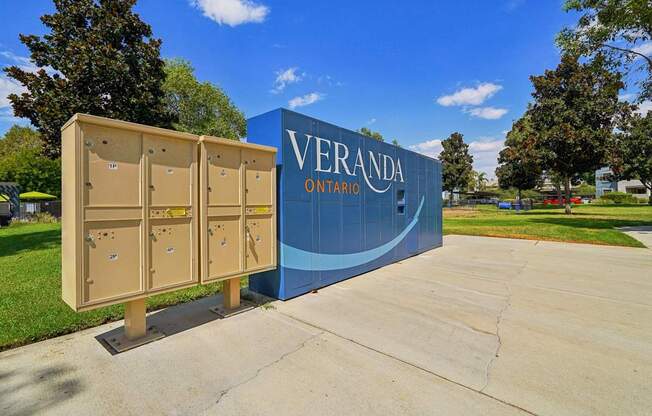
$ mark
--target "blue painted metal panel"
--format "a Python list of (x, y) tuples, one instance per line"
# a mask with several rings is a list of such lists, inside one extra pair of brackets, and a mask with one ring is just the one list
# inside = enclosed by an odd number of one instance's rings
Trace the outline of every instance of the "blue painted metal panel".
[(252, 290), (280, 299), (288, 299), (439, 246), (442, 242), (441, 166), (438, 161), (395, 146), (368, 138), (355, 132), (284, 109), (278, 109), (248, 120), (248, 141), (278, 147), (278, 238), (279, 266), (276, 270), (249, 276)]

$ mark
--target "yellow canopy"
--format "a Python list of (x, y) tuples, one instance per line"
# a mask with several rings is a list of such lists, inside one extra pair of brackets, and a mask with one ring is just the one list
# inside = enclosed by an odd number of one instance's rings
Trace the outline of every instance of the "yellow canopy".
[(8, 195), (4, 194), (0, 194), (0, 202), (8, 202), (10, 201), (10, 197)]
[(56, 196), (45, 193), (34, 191), (30, 192), (21, 193), (20, 195), (20, 199), (29, 200), (50, 200), (57, 199), (57, 197)]

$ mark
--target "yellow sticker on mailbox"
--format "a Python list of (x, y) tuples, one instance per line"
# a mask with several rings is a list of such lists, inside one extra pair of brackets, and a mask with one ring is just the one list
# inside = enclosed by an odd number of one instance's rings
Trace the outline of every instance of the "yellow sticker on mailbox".
[(185, 208), (170, 208), (166, 210), (166, 214), (170, 217), (186, 217), (187, 215), (187, 209)]
[(269, 213), (270, 211), (270, 207), (264, 206), (260, 206), (262, 207), (255, 207), (254, 210), (255, 213)]

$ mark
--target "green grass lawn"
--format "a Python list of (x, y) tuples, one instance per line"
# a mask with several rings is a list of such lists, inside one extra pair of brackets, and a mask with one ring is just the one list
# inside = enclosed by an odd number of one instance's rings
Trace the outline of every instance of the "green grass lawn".
[[(0, 228), (0, 351), (9, 348), (95, 326), (106, 322), (122, 319), (124, 309), (122, 305), (117, 305), (86, 312), (76, 313), (61, 300), (61, 269), (60, 224), (18, 224), (7, 228)], [(148, 310), (153, 310), (178, 303), (185, 302), (216, 293), (221, 290), (221, 283), (199, 286), (151, 297), (147, 300)]]
[(573, 207), (573, 215), (565, 215), (563, 208), (541, 208), (519, 213), (506, 210), (499, 210), (494, 206), (480, 206), (474, 210), (444, 210), (444, 234), (456, 234), (558, 241), (636, 247), (645, 247), (642, 243), (616, 229), (618, 227), (643, 225), (652, 227), (652, 205), (626, 205), (620, 206), (582, 205)]

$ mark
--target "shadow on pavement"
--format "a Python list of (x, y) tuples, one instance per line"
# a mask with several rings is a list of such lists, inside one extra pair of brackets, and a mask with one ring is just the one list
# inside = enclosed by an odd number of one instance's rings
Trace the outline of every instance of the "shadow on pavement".
[(16, 416), (31, 415), (42, 412), (47, 413), (51, 408), (59, 403), (67, 400), (78, 394), (83, 390), (83, 386), (79, 379), (71, 376), (74, 367), (67, 365), (55, 365), (51, 366), (38, 367), (25, 374), (16, 371), (0, 372), (0, 414)]

